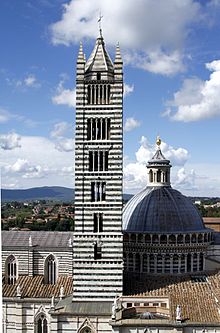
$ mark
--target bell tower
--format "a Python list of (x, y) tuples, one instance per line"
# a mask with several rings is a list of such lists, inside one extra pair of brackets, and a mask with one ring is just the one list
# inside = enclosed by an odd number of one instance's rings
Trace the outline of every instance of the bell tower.
[(74, 283), (74, 291), (73, 298), (80, 300), (110, 300), (122, 292), (123, 258), (122, 223), (122, 190), (123, 162), (122, 158), (123, 146), (122, 112), (123, 108), (123, 65), (119, 46), (116, 47), (115, 62), (112, 62), (107, 52), (102, 34), (100, 29), (100, 35), (97, 39), (93, 51), (86, 62), (81, 43), (77, 61), (76, 84), (76, 119), (75, 142), (75, 219), (73, 271)]

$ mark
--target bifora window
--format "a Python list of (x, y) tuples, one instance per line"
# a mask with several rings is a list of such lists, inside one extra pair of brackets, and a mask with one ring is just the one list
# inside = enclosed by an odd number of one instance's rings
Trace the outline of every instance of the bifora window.
[(94, 259), (97, 260), (102, 258), (101, 245), (97, 243), (95, 243), (94, 248)]
[(91, 185), (91, 201), (94, 202), (105, 201), (106, 195), (106, 183), (104, 182), (92, 182)]
[(37, 321), (37, 333), (48, 333), (48, 325), (47, 320), (44, 314), (40, 315), (40, 316)]
[(12, 285), (15, 284), (17, 277), (17, 265), (15, 257), (12, 255), (8, 257), (6, 261), (6, 268), (5, 266), (6, 273), (6, 279), (7, 283)]
[(94, 227), (93, 231), (96, 233), (97, 232), (102, 232), (103, 230), (103, 213), (94, 213), (93, 216)]
[(49, 255), (46, 260), (45, 263), (45, 277), (46, 283), (51, 284), (55, 284), (56, 282), (57, 270), (55, 257), (53, 255)]

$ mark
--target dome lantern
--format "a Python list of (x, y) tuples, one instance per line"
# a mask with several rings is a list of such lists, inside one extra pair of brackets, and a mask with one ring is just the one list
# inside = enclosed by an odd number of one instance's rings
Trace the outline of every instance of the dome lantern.
[(158, 135), (156, 142), (157, 146), (157, 150), (152, 159), (148, 161), (148, 165), (147, 166), (149, 178), (148, 177), (149, 182), (149, 186), (154, 186), (152, 187), (159, 186), (170, 186), (170, 167), (171, 169), (170, 161), (165, 158), (161, 151), (160, 144), (161, 146), (161, 140), (159, 136)]

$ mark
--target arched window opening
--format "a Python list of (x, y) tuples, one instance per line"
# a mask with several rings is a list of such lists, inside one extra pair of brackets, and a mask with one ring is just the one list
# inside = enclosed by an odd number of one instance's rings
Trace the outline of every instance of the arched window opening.
[(131, 234), (131, 238), (130, 236), (131, 242), (136, 242), (136, 234)]
[(173, 259), (173, 273), (178, 273), (178, 255), (176, 254), (174, 254)]
[(181, 261), (180, 272), (183, 273), (185, 272), (185, 255), (183, 254), (181, 254)]
[(140, 254), (137, 253), (135, 256), (135, 270), (136, 272), (140, 272)]
[(45, 263), (45, 275), (46, 279), (45, 279), (47, 284), (55, 284), (56, 282), (57, 272), (56, 261), (54, 256), (53, 255), (49, 255), (46, 260)]
[(160, 239), (160, 243), (163, 244), (167, 244), (167, 236), (165, 235), (161, 235)]
[(158, 254), (157, 259), (157, 273), (162, 273), (162, 263), (163, 265), (162, 259), (162, 255)]
[(138, 243), (142, 243), (143, 241), (143, 236), (144, 235), (140, 234), (138, 236)]
[(48, 333), (48, 325), (47, 320), (44, 314), (42, 314), (42, 316), (41, 314), (37, 320), (37, 333)]
[(164, 260), (164, 272), (166, 273), (170, 273), (170, 258), (169, 254), (166, 254)]
[(143, 272), (147, 272), (148, 270), (148, 257), (145, 253), (143, 256)]
[(191, 272), (191, 254), (187, 254), (187, 272)]
[(149, 182), (153, 182), (153, 171), (151, 169), (149, 172)]
[(150, 272), (153, 273), (155, 268), (155, 264), (154, 255), (152, 254), (150, 254), (149, 262), (150, 266)]
[(188, 235), (185, 235), (185, 243), (189, 244), (190, 242), (190, 235), (186, 234)]
[(203, 234), (199, 234), (198, 237), (198, 242), (201, 243), (203, 242)]
[(204, 267), (203, 266), (204, 258), (204, 254), (202, 253), (200, 253), (199, 260), (199, 270), (202, 271), (203, 271)]
[(145, 237), (145, 242), (149, 244), (151, 243), (151, 237), (148, 233)]
[(193, 256), (193, 270), (194, 272), (197, 271), (198, 260), (197, 253), (194, 253)]
[(191, 238), (191, 242), (194, 243), (196, 243), (196, 235), (194, 234), (192, 234)]
[(128, 271), (133, 271), (133, 254), (131, 253), (129, 253), (128, 260)]
[(161, 182), (161, 170), (158, 170), (157, 173), (157, 182)]
[(183, 235), (178, 235), (177, 238), (177, 242), (178, 244), (182, 244), (183, 242)]
[(169, 244), (176, 244), (176, 239), (175, 235), (170, 235), (169, 238)]
[(159, 243), (159, 236), (157, 235), (153, 235), (152, 241), (155, 245), (155, 243)]
[(17, 267), (16, 258), (12, 255), (6, 259), (6, 265), (5, 269), (6, 273), (6, 282), (11, 285), (15, 284), (17, 277)]

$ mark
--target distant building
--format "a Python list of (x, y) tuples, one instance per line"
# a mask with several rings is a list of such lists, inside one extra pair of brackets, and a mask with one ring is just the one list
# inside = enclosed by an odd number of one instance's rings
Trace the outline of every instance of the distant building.
[(119, 46), (117, 46), (114, 64), (107, 53), (101, 31), (93, 51), (86, 62), (81, 44), (77, 61), (76, 86), (75, 191), (75, 232), (2, 231), (3, 308), (3, 332), (48, 333), (56, 332), (95, 333), (157, 333), (180, 332), (189, 333), (220, 332), (220, 233), (205, 227), (202, 219), (196, 209), (188, 199), (170, 186), (170, 161), (163, 156), (160, 147), (161, 139), (157, 140), (157, 150), (147, 166), (149, 182), (148, 186), (130, 200), (122, 210), (122, 116), (123, 81), (122, 62)]

